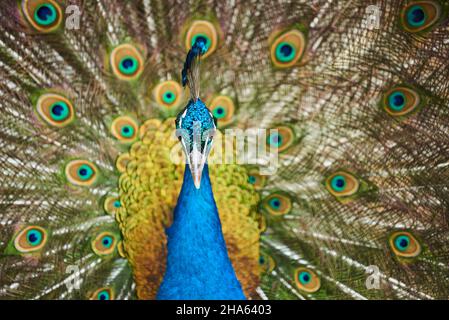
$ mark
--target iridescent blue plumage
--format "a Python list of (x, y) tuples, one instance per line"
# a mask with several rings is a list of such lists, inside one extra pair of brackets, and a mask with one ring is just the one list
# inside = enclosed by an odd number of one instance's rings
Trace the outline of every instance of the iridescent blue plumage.
[(167, 266), (165, 275), (157, 296), (158, 299), (213, 299), (245, 299), (240, 283), (237, 279), (228, 254), (222, 232), (221, 225), (210, 182), (207, 164), (204, 168), (201, 188), (196, 188), (188, 166), (186, 166), (183, 185), (174, 214), (174, 222), (167, 231), (168, 245)]

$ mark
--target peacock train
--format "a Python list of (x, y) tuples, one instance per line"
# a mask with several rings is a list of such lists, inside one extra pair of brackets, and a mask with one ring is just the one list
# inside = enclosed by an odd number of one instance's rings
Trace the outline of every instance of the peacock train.
[[(0, 299), (89, 299), (93, 300), (162, 299), (252, 300), (379, 299), (449, 299), (449, 3), (444, 0), (228, 0), (68, 0), (3, 0), (0, 10)], [(259, 149), (269, 150), (258, 158)]]

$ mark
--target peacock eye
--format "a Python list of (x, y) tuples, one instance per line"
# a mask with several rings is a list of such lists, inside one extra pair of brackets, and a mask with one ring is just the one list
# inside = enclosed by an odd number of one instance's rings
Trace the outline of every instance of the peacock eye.
[(204, 43), (207, 50), (202, 57), (205, 58), (210, 55), (216, 50), (218, 43), (218, 35), (216, 27), (211, 22), (203, 20), (195, 20), (189, 27), (185, 37), (185, 44), (186, 50), (190, 50), (190, 49), (195, 43), (200, 41)]
[(217, 123), (219, 127), (226, 126), (232, 122), (235, 110), (234, 102), (229, 97), (225, 96), (218, 96), (213, 99), (209, 105), (209, 108), (212, 112), (213, 116), (217, 119)]
[(304, 33), (298, 29), (294, 29), (283, 33), (271, 41), (271, 59), (275, 67), (282, 68), (286, 68), (291, 67), (299, 61), (303, 55), (305, 48), (306, 39)]
[(414, 33), (418, 32), (423, 31), (431, 27), (441, 18), (442, 12), (441, 6), (438, 2), (434, 1), (416, 1), (409, 4), (402, 10), (401, 17), (401, 23), (403, 27), (406, 31)]
[(94, 252), (98, 255), (108, 255), (114, 252), (115, 248), (117, 244), (117, 239), (115, 235), (113, 233), (109, 232), (103, 232), (96, 236), (94, 240), (92, 240), (92, 248)]
[(298, 288), (299, 289), (306, 292), (311, 293), (318, 291), (320, 288), (320, 280), (316, 273), (309, 269), (307, 268), (301, 267), (296, 269), (294, 274), (295, 280), (295, 282)]
[(53, 119), (57, 121), (65, 120), (68, 117), (69, 113), (69, 109), (66, 103), (62, 101), (58, 102), (57, 102), (51, 105), (50, 109), (50, 113)]
[(281, 200), (277, 197), (272, 197), (274, 198), (270, 199), (269, 203), (270, 207), (276, 210), (280, 210), (279, 209), (281, 206)]
[(344, 192), (347, 187), (347, 182), (346, 177), (341, 175), (337, 175), (331, 179), (331, 186), (334, 191), (339, 192)]
[(257, 169), (250, 169), (248, 173), (248, 183), (252, 184), (253, 185), (255, 190), (259, 190), (263, 188), (266, 182), (266, 177), (262, 175), (259, 174), (259, 170)]
[(120, 60), (119, 65), (119, 70), (122, 74), (127, 75), (133, 75), (137, 70), (139, 66), (139, 63), (137, 59), (131, 56), (125, 56)]
[(113, 242), (113, 238), (108, 236), (104, 236), (101, 241), (102, 246), (105, 248), (109, 249)]
[(166, 81), (157, 85), (154, 90), (154, 94), (155, 100), (159, 106), (166, 108), (164, 109), (169, 109), (176, 108), (179, 104), (182, 99), (182, 88), (177, 82), (173, 81)]
[(22, 10), (26, 19), (30, 23), (32, 27), (39, 31), (44, 33), (53, 31), (58, 28), (61, 23), (62, 19), (62, 11), (60, 5), (56, 1), (50, 0), (45, 1), (41, 0), (22, 0)]
[(389, 242), (390, 246), (392, 250), (396, 256), (401, 257), (409, 258), (418, 256), (421, 252), (421, 246), (417, 240), (410, 232), (404, 231), (398, 231), (390, 235)]
[(97, 296), (98, 300), (110, 300), (110, 295), (108, 291), (104, 290), (100, 292), (99, 292)]
[(23, 253), (35, 252), (43, 248), (47, 240), (47, 232), (42, 227), (36, 226), (28, 226), (19, 232), (15, 238), (14, 243), (15, 248), (20, 252)]
[(220, 119), (226, 116), (226, 109), (222, 106), (220, 105), (213, 109), (213, 115), (218, 119)]
[(119, 79), (124, 80), (134, 80), (142, 73), (144, 64), (142, 55), (139, 52), (135, 46), (128, 44), (122, 44), (114, 49), (111, 53), (110, 59), (111, 67), (113, 72)]
[(39, 25), (43, 26), (47, 26), (53, 24), (57, 19), (57, 11), (54, 5), (53, 5), (49, 3), (45, 3), (47, 4), (42, 4), (38, 5), (34, 12), (34, 16), (35, 20)]
[(71, 123), (74, 118), (74, 111), (73, 107), (71, 103), (68, 99), (63, 96), (56, 94), (44, 94), (39, 97), (37, 101), (36, 108), (38, 115), (47, 123), (55, 127), (61, 128), (66, 126)]
[(176, 94), (174, 92), (170, 91), (167, 91), (163, 93), (162, 98), (163, 102), (167, 103), (168, 104), (172, 104), (176, 99)]
[(292, 61), (295, 58), (296, 54), (296, 49), (292, 44), (285, 42), (280, 42), (276, 47), (276, 51), (275, 56), (277, 61), (279, 61), (283, 63), (287, 63)]
[(97, 290), (91, 295), (91, 300), (113, 300), (114, 298), (114, 291), (110, 288), (101, 288)]
[(271, 129), (267, 137), (267, 147), (277, 149), (278, 152), (282, 152), (286, 150), (294, 144), (295, 138), (295, 133), (292, 128), (286, 126), (282, 126)]
[(86, 160), (73, 160), (68, 163), (65, 168), (65, 174), (68, 181), (72, 184), (76, 186), (90, 186), (94, 184), (97, 178), (97, 170), (96, 166), (92, 163)]
[(303, 272), (299, 273), (298, 278), (299, 282), (303, 285), (306, 285), (310, 283), (312, 279), (310, 272), (306, 271), (301, 271)]
[(266, 197), (262, 202), (263, 208), (269, 213), (273, 215), (278, 216), (286, 214), (290, 212), (292, 208), (292, 201), (289, 195), (285, 193), (281, 192), (275, 192)]
[(390, 109), (396, 111), (402, 111), (405, 105), (406, 100), (405, 95), (401, 92), (393, 92), (388, 98), (388, 104)]
[(106, 197), (106, 198), (104, 201), (103, 207), (104, 209), (108, 214), (115, 215), (115, 214), (120, 207), (121, 209), (121, 203), (118, 197)]
[(276, 264), (274, 260), (270, 255), (262, 253), (259, 258), (259, 264), (261, 272), (265, 273), (269, 273), (273, 271), (276, 266)]
[(333, 195), (337, 197), (348, 197), (353, 195), (357, 193), (359, 189), (359, 182), (357, 178), (351, 174), (343, 171), (339, 171), (329, 176), (326, 180), (326, 187), (329, 192)]
[(419, 107), (421, 103), (421, 99), (418, 93), (410, 88), (404, 87), (395, 87), (385, 92), (383, 100), (383, 108), (386, 112), (392, 116), (396, 117), (403, 116), (407, 115), (414, 111)]
[(94, 172), (91, 166), (86, 164), (83, 164), (78, 168), (77, 173), (78, 177), (83, 181), (91, 179), (92, 175), (93, 177)]
[(138, 125), (136, 121), (132, 118), (128, 116), (122, 116), (117, 118), (112, 122), (111, 129), (111, 134), (118, 140), (123, 143), (130, 143), (134, 141), (137, 137), (138, 129)]

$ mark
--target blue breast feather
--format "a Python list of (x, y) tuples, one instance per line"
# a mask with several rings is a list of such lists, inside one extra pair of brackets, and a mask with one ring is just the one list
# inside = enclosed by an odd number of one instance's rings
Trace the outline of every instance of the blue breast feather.
[(216, 205), (213, 196), (207, 165), (205, 165), (200, 189), (196, 189), (188, 166), (186, 166), (183, 185), (174, 214), (174, 222), (166, 231), (168, 239), (168, 249), (166, 273), (158, 292), (157, 299), (179, 300), (183, 299), (192, 300), (206, 299), (210, 300), (235, 299), (245, 299), (241, 286), (236, 276), (229, 258)]

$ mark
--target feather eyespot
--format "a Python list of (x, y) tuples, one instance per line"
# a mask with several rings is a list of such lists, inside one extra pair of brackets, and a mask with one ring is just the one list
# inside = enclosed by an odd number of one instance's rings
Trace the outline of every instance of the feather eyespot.
[(443, 10), (438, 2), (434, 1), (415, 1), (405, 6), (401, 13), (401, 23), (404, 29), (409, 32), (414, 33), (427, 30), (428, 29), (437, 23), (437, 21), (441, 18)]
[(209, 109), (210, 109), (214, 117), (217, 121), (218, 126), (221, 127), (228, 125), (232, 122), (235, 110), (235, 106), (233, 101), (229, 97), (225, 96), (218, 96), (213, 99), (209, 105)]
[(98, 170), (96, 166), (92, 162), (85, 160), (73, 160), (68, 163), (65, 168), (65, 175), (68, 181), (72, 184), (76, 186), (92, 186), (96, 182), (98, 174)]
[(39, 31), (44, 33), (51, 32), (57, 29), (60, 25), (62, 21), (63, 17), (63, 13), (60, 5), (56, 1), (50, 0), (42, 1), (44, 0), (22, 0), (22, 10), (26, 19), (31, 25), (34, 28)]
[(337, 199), (341, 203), (345, 204), (353, 200), (362, 195), (368, 195), (373, 196), (378, 187), (368, 181), (367, 181), (356, 176), (348, 171), (342, 169), (334, 172), (325, 178), (323, 183), (328, 192)]
[(418, 109), (421, 105), (422, 100), (419, 94), (414, 90), (410, 88), (402, 86), (391, 88), (391, 89), (384, 93), (382, 104), (384, 110), (390, 115), (394, 117), (398, 117), (405, 116), (409, 114)]
[(248, 183), (249, 183), (254, 186), (254, 190), (258, 190), (262, 189), (265, 185), (266, 181), (266, 176), (264, 176), (260, 174), (258, 169), (250, 169), (248, 173)]
[(342, 171), (338, 171), (330, 176), (326, 180), (326, 187), (329, 192), (333, 195), (337, 197), (348, 197), (353, 195), (357, 193), (360, 185), (358, 179), (350, 173)]
[(35, 252), (42, 249), (45, 245), (47, 241), (47, 233), (45, 229), (41, 227), (37, 226), (28, 226), (22, 230), (18, 233), (14, 240), (14, 246), (19, 252), (24, 253), (28, 253)]
[(399, 231), (391, 234), (389, 238), (389, 244), (391, 249), (395, 255), (399, 257), (410, 258), (418, 256), (421, 252), (421, 246), (417, 239), (409, 232), (405, 231)]
[(137, 79), (142, 72), (144, 67), (144, 61), (142, 56), (136, 47), (129, 44), (123, 44), (113, 49), (110, 56), (110, 62), (112, 70), (116, 77), (122, 80), (133, 80)]
[(281, 126), (276, 128), (271, 129), (267, 137), (267, 146), (271, 149), (277, 149), (278, 152), (282, 152), (288, 149), (294, 144), (295, 140), (295, 133), (292, 128), (285, 126)]
[(75, 116), (74, 113), (74, 109), (72, 103), (65, 97), (61, 95), (57, 94), (48, 93), (40, 96), (37, 101), (36, 108), (38, 114), (44, 121), (52, 126), (59, 128), (65, 127), (73, 121)]
[(113, 253), (117, 245), (117, 239), (116, 235), (110, 232), (103, 232), (98, 235), (92, 241), (91, 246), (92, 244), (92, 249), (96, 254), (101, 256), (106, 255)]
[(292, 201), (289, 195), (285, 193), (281, 192), (274, 192), (266, 197), (266, 198), (262, 200), (262, 205), (265, 210), (270, 214), (275, 216), (279, 216), (284, 215), (290, 212), (292, 208)]
[(183, 91), (181, 85), (174, 81), (166, 81), (161, 83), (156, 86), (153, 92), (155, 100), (158, 105), (163, 107), (166, 109), (171, 109), (175, 108), (179, 105), (182, 100), (183, 95)]
[(92, 294), (90, 299), (93, 300), (114, 300), (114, 290), (113, 290), (110, 288), (101, 288), (97, 290)]
[(138, 125), (136, 121), (132, 118), (128, 116), (122, 116), (117, 118), (112, 122), (111, 129), (111, 134), (119, 141), (123, 143), (130, 143), (136, 140), (138, 133)]
[(297, 29), (293, 29), (282, 33), (275, 38), (275, 39), (271, 41), (270, 50), (271, 60), (275, 67), (282, 68), (288, 68), (293, 66), (299, 62), (304, 53), (305, 49), (306, 42), (306, 38), (304, 34), (301, 30)]
[(297, 287), (304, 292), (313, 293), (319, 290), (321, 285), (320, 278), (318, 277), (316, 273), (309, 269), (308, 268), (300, 267), (295, 270), (294, 275), (295, 282)]
[(162, 94), (162, 101), (167, 104), (171, 104), (176, 100), (177, 96), (174, 92), (170, 91), (167, 91)]
[(105, 198), (103, 206), (104, 209), (108, 214), (115, 215), (118, 209), (122, 207), (120, 200), (118, 197), (112, 197), (110, 196)]
[(259, 258), (259, 263), (260, 269), (262, 273), (268, 273), (272, 272), (275, 268), (276, 267), (276, 263), (272, 257), (270, 255), (262, 253)]
[(185, 44), (186, 50), (189, 50), (196, 41), (203, 41), (207, 49), (206, 53), (201, 57), (205, 58), (212, 54), (216, 50), (218, 43), (218, 33), (216, 27), (211, 22), (204, 20), (197, 20), (192, 22), (186, 34), (185, 39)]

